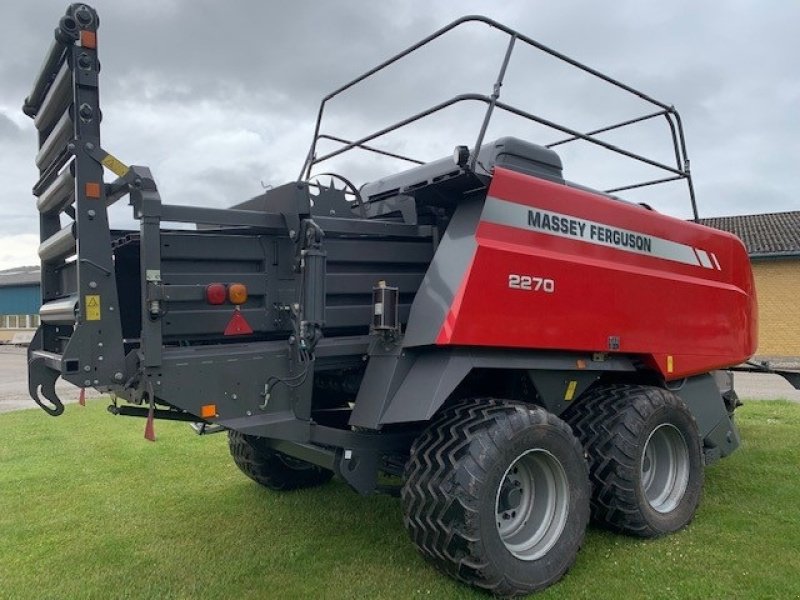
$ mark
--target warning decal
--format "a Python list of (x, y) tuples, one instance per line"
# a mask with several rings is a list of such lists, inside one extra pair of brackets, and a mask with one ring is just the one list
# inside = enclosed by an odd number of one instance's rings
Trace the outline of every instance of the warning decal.
[(101, 320), (101, 304), (100, 295), (85, 295), (85, 317), (87, 321), (94, 321)]
[(129, 167), (110, 154), (108, 154), (102, 159), (101, 163), (107, 168), (120, 177), (124, 177), (123, 176), (128, 173)]

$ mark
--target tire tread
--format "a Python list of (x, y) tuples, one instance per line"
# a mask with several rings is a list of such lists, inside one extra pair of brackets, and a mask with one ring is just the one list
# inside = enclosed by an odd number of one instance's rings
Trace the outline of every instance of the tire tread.
[(307, 463), (309, 467), (300, 469), (292, 468), (286, 461), (283, 454), (267, 446), (262, 439), (235, 431), (228, 431), (229, 450), (236, 466), (248, 477), (260, 485), (276, 491), (286, 491), (317, 486), (328, 482), (333, 476), (332, 472), (321, 467)]
[(591, 389), (563, 414), (586, 450), (592, 487), (591, 512), (593, 520), (615, 531), (642, 537), (655, 537), (666, 532), (655, 529), (642, 513), (637, 499), (638, 469), (635, 465), (638, 452), (639, 436), (651, 414), (664, 406), (685, 412), (694, 424), (694, 419), (681, 399), (675, 394), (659, 387), (628, 384), (598, 386)]
[[(574, 441), (575, 452), (581, 456), (582, 448), (567, 424), (557, 417), (543, 409), (518, 402), (503, 401), (489, 398), (475, 398), (460, 402), (444, 410), (415, 442), (405, 472), (405, 483), (401, 495), (404, 512), (404, 522), (412, 540), (422, 555), (439, 570), (450, 576), (500, 596), (508, 596), (544, 588), (561, 578), (571, 565), (574, 559), (548, 581), (535, 588), (530, 588), (491, 568), (482, 548), (482, 541), (475, 535), (467, 532), (477, 530), (478, 508), (491, 458), (499, 453), (499, 446), (512, 439), (515, 434), (533, 425), (544, 424), (557, 428)], [(588, 502), (586, 504), (584, 523), (588, 520)]]

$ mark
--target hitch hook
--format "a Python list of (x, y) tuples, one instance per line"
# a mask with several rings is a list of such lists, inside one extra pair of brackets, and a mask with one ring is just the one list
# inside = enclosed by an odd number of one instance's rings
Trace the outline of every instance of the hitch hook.
[(36, 357), (29, 360), (28, 365), (28, 369), (29, 377), (28, 381), (29, 393), (32, 399), (48, 414), (52, 416), (60, 416), (64, 411), (64, 407), (63, 403), (58, 396), (55, 390), (55, 383), (60, 375), (60, 373), (47, 367), (43, 358)]

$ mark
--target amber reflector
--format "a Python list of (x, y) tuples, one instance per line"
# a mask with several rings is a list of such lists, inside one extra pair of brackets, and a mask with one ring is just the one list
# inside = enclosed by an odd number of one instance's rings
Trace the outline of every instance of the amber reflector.
[(243, 304), (247, 301), (248, 295), (247, 289), (245, 285), (240, 283), (235, 283), (228, 286), (228, 297), (231, 303), (235, 305), (239, 305)]

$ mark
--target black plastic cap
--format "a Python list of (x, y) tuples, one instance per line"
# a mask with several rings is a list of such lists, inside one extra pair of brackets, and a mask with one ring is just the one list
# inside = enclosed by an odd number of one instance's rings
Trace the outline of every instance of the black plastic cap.
[(24, 114), (31, 118), (35, 117), (37, 112), (37, 108), (29, 103), (30, 99), (29, 97), (25, 99), (22, 108)]
[(78, 25), (75, 19), (68, 15), (66, 15), (60, 19), (58, 28), (55, 31), (55, 38), (61, 43), (66, 44), (70, 44), (79, 38), (79, 30)]

